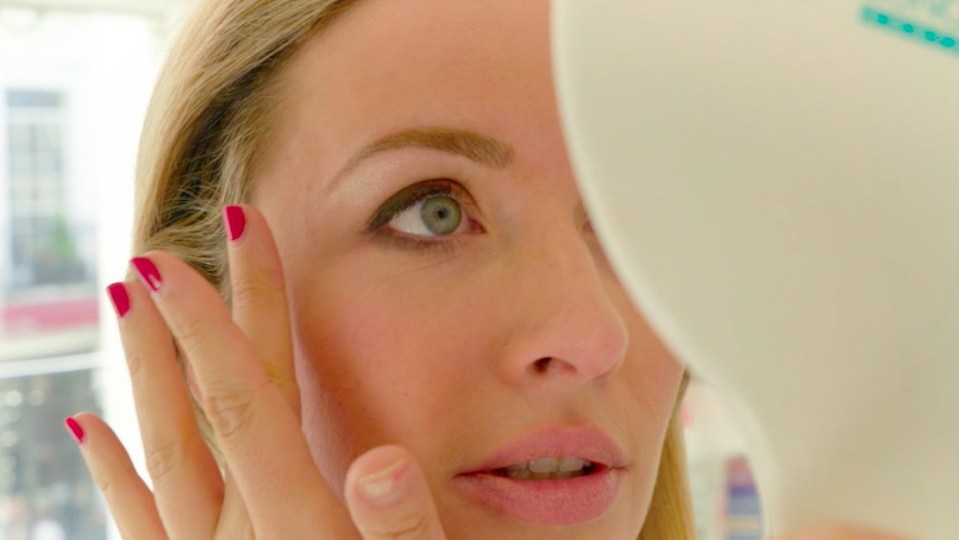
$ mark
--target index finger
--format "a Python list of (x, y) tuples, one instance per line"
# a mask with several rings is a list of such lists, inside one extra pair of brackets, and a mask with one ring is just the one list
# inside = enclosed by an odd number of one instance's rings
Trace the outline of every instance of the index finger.
[(265, 218), (254, 207), (246, 205), (231, 205), (224, 208), (223, 215), (228, 241), (230, 291), (233, 319), (250, 341), (272, 380), (283, 392), (295, 413), (299, 414), (299, 394), (295, 379), (288, 311), (282, 267), (277, 249)]
[(250, 341), (233, 321), (228, 308), (212, 285), (175, 256), (162, 252), (150, 252), (133, 263), (163, 318), (184, 351), (199, 386), (201, 404), (216, 434), (218, 445), (227, 461), (248, 508), (257, 536), (289, 538), (315, 534), (317, 530), (331, 531), (333, 539), (356, 533), (344, 508), (332, 493), (314, 464), (311, 453), (300, 430), (297, 416), (281, 391), (272, 380)]

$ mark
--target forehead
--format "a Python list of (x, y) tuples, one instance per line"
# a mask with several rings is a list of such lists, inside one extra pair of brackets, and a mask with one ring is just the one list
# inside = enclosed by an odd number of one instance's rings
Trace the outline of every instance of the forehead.
[(517, 136), (516, 127), (551, 121), (555, 115), (549, 56), (548, 0), (365, 0), (359, 2), (302, 48), (280, 76), (280, 105), (276, 121), (278, 141), (300, 145), (308, 144), (313, 158), (325, 168), (337, 166), (337, 158), (384, 135), (414, 126), (448, 126), (481, 131), (499, 136)]

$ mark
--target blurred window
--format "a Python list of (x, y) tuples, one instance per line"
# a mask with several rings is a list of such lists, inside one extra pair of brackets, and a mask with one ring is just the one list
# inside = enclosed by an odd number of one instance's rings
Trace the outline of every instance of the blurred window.
[[(8, 284), (10, 297), (29, 296), (30, 292), (44, 286), (87, 285), (84, 289), (92, 289), (96, 278), (90, 264), (93, 258), (91, 250), (93, 229), (91, 225), (71, 223), (66, 200), (66, 179), (64, 173), (64, 99), (62, 93), (38, 90), (8, 90), (6, 95), (8, 140), (9, 194), (12, 274)], [(80, 253), (80, 246), (88, 247), (88, 253)]]
[(110, 324), (100, 328), (104, 284), (123, 278), (129, 246), (136, 143), (152, 85), (170, 33), (191, 0), (19, 0), (13, 3), (0, 2), (0, 540), (101, 540), (118, 537), (74, 442), (62, 426), (64, 418), (83, 410), (105, 417), (128, 447), (135, 465), (143, 467), (123, 357), (112, 317), (103, 317)]
[(82, 409), (98, 411), (97, 399), (93, 391), (91, 369), (0, 379), (0, 538), (8, 540), (103, 539), (106, 534), (105, 514), (94, 486), (84, 466), (80, 455), (66, 437), (61, 425), (63, 418)]
[(71, 212), (69, 177), (65, 166), (69, 117), (64, 92), (10, 87), (5, 92), (6, 139), (8, 234), (6, 261), (0, 307), (6, 361), (0, 368), (0, 538), (14, 540), (103, 539), (106, 535), (104, 512), (81, 458), (61, 427), (62, 419), (83, 409), (103, 414), (92, 382), (99, 355), (93, 351), (98, 343), (98, 303), (96, 293), (94, 222), (84, 222)]

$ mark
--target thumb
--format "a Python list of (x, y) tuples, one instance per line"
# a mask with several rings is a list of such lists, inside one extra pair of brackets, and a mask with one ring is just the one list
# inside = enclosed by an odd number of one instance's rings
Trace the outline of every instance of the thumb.
[(414, 457), (406, 450), (397, 446), (382, 446), (369, 451), (355, 460), (347, 473), (345, 494), (349, 510), (355, 525), (365, 540), (444, 540), (445, 538), (428, 484)]

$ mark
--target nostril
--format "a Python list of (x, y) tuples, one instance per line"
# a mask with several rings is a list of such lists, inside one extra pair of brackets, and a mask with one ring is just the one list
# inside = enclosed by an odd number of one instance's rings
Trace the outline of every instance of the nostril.
[(541, 358), (533, 363), (533, 368), (536, 373), (545, 373), (548, 369), (551, 359), (549, 358)]

